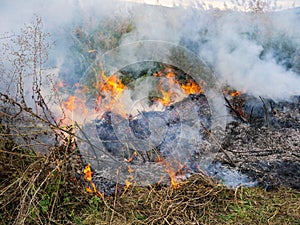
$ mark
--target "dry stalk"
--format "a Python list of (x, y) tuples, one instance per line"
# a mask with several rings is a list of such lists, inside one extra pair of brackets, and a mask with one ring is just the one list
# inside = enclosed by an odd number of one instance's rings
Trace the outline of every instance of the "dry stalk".
[(229, 100), (224, 96), (224, 98), (227, 104), (226, 107), (233, 111), (236, 115), (243, 123), (247, 123), (248, 122), (235, 107), (231, 104)]

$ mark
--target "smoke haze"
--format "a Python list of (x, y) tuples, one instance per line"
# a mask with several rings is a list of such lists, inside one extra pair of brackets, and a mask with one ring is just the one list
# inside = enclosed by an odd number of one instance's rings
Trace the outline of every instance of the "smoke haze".
[[(286, 99), (291, 96), (300, 94), (299, 58), (300, 34), (300, 28), (299, 8), (277, 12), (249, 13), (230, 10), (221, 11), (216, 9), (205, 10), (188, 7), (179, 7), (167, 8), (159, 6), (153, 6), (116, 1), (84, 1), (76, 0), (47, 2), (31, 0), (32, 1), (2, 1), (0, 12), (4, 19), (0, 23), (0, 30), (2, 34), (15, 32), (26, 23), (30, 22), (35, 14), (43, 19), (45, 30), (51, 33), (56, 44), (50, 53), (50, 60), (54, 67), (62, 67), (73, 68), (72, 64), (68, 65), (68, 57), (72, 54), (70, 36), (77, 26), (83, 26), (88, 33), (94, 31), (97, 27), (99, 22), (117, 16), (130, 19), (135, 28), (129, 35), (122, 37), (122, 44), (130, 43), (142, 40), (153, 40), (164, 41), (183, 46), (193, 52), (209, 66), (222, 84), (228, 84), (238, 90), (246, 91), (251, 94), (275, 99)], [(124, 52), (124, 58), (135, 54), (128, 52)], [(72, 73), (66, 76), (74, 76)]]

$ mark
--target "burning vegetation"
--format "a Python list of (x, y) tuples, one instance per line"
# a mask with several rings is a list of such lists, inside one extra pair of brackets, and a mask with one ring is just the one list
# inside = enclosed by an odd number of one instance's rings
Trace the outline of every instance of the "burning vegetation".
[[(179, 70), (168, 66), (150, 75), (155, 78), (154, 87), (155, 93), (152, 93), (147, 97), (149, 106), (154, 105), (158, 103), (164, 106), (164, 110), (154, 111), (156, 110), (142, 111), (137, 116), (133, 116), (127, 113), (123, 110), (124, 106), (122, 102), (120, 102), (121, 96), (125, 90), (129, 88), (134, 89), (134, 85), (130, 84), (127, 88), (123, 81), (125, 77), (114, 75), (108, 77), (102, 72), (98, 82), (96, 84), (97, 93), (96, 100), (96, 113), (100, 119), (96, 121), (96, 130), (103, 145), (105, 151), (115, 157), (121, 162), (125, 160), (128, 164), (134, 164), (147, 161), (158, 163), (167, 168), (164, 171), (168, 173), (172, 187), (176, 188), (180, 186), (176, 176), (178, 169), (174, 168), (167, 158), (172, 155), (172, 147), (174, 140), (168, 140), (168, 138), (175, 135), (180, 138), (179, 133), (175, 130), (181, 127), (181, 123), (187, 123), (184, 121), (192, 119), (184, 116), (180, 119), (177, 111), (183, 112), (188, 115), (187, 108), (194, 107), (199, 118), (206, 117), (205, 120), (209, 120), (210, 114), (209, 106), (203, 91), (203, 87), (198, 84), (186, 74), (178, 75)], [(144, 147), (139, 147), (144, 140), (152, 142), (149, 137), (156, 130), (149, 130), (150, 122), (152, 127), (155, 122), (158, 127), (154, 129), (167, 129), (167, 139), (159, 142), (155, 141), (150, 145), (144, 145)], [(130, 126), (123, 130), (129, 134), (125, 137), (118, 136), (113, 126), (125, 127), (127, 122)], [(126, 190), (131, 184), (128, 179), (124, 179)], [(202, 120), (203, 125), (209, 127), (209, 122)], [(94, 183), (91, 183), (92, 189), (89, 187), (90, 191), (94, 191)], [(177, 96), (181, 96), (181, 100), (176, 103)], [(110, 195), (115, 191), (110, 191)], [(80, 108), (89, 108), (87, 106)], [(129, 135), (132, 131), (132, 136)], [(184, 143), (188, 144), (186, 140)]]
[[(224, 99), (230, 120), (227, 125), (224, 139), (220, 143), (211, 129), (213, 116), (204, 80), (196, 81), (188, 74), (173, 66), (160, 63), (145, 72), (123, 69), (112, 75), (105, 74), (101, 66), (97, 65), (90, 71), (79, 71), (88, 75), (84, 82), (71, 82), (63, 76), (51, 89), (52, 97), (43, 94), (44, 83), (54, 84), (54, 78), (48, 79), (43, 65), (49, 45), (44, 42), (47, 35), (42, 32), (41, 21), (38, 17), (33, 24), (25, 29), (11, 47), (12, 52), (8, 62), (13, 62), (14, 70), (4, 71), (1, 78), (11, 84), (0, 89), (0, 224), (187, 224), (237, 224), (244, 223), (299, 224), (300, 179), (299, 168), (299, 119), (300, 97), (295, 95), (290, 101), (275, 102), (271, 99), (251, 96), (246, 90), (235, 90), (229, 87), (223, 88)], [(74, 38), (81, 43), (77, 49), (89, 64), (96, 59), (99, 49), (106, 50), (119, 45), (123, 35), (131, 32), (135, 27), (129, 22), (108, 24), (103, 26), (108, 30), (112, 27), (117, 30), (117, 34), (96, 32), (89, 37), (82, 26), (76, 29)], [(146, 99), (133, 113), (127, 107), (126, 95), (142, 82), (151, 80), (152, 90), (142, 97)], [(198, 164), (203, 152), (211, 150), (211, 140), (217, 143), (216, 159), (208, 165)], [(94, 127), (86, 131), (77, 118), (91, 122), (83, 125)], [(150, 184), (140, 185), (139, 180), (155, 178)], [(54, 99), (57, 103), (59, 110), (49, 103)], [(246, 184), (260, 186), (256, 188), (242, 187)], [(106, 168), (99, 172), (100, 164)], [(236, 189), (226, 188), (232, 184)], [(261, 57), (268, 54), (267, 49)], [(27, 84), (33, 85), (27, 90)], [(96, 143), (92, 136), (97, 136)]]
[(192, 79), (185, 81), (183, 82), (185, 83), (180, 83), (175, 74), (172, 70), (171, 68), (168, 68), (163, 71), (159, 71), (159, 72), (153, 74), (154, 77), (164, 77), (165, 79), (166, 80), (161, 80), (156, 88), (156, 90), (157, 94), (162, 96), (161, 98), (157, 98), (157, 101), (164, 105), (164, 106), (168, 106), (172, 103), (174, 103), (174, 99), (178, 93), (176, 93), (176, 90), (180, 90), (187, 95), (193, 94), (194, 95), (198, 95), (203, 93), (203, 87), (202, 87), (193, 80)]
[[(66, 101), (63, 102), (63, 106), (67, 111), (87, 114), (87, 112), (92, 113), (95, 108), (97, 114), (101, 115), (104, 111), (110, 111), (117, 109), (119, 114), (124, 117), (128, 116), (124, 110), (122, 113), (122, 104), (119, 99), (125, 89), (133, 89), (132, 85), (128, 88), (123, 81), (126, 77), (119, 75), (106, 76), (103, 71), (96, 77), (98, 77), (97, 81), (91, 87), (85, 86), (77, 85), (77, 94), (69, 96)], [(199, 84), (190, 78), (187, 80), (188, 74), (184, 79), (175, 74), (176, 68), (171, 68), (170, 66), (152, 74), (153, 77), (158, 78), (156, 87), (154, 87), (155, 92), (152, 93), (153, 97), (149, 96), (151, 102), (160, 102), (164, 106), (169, 106), (174, 103), (179, 96), (198, 95), (203, 94), (204, 90), (203, 91), (204, 82)], [(89, 108), (91, 98), (95, 100), (96, 107), (93, 109)], [(58, 85), (60, 85), (64, 82), (59, 82)]]

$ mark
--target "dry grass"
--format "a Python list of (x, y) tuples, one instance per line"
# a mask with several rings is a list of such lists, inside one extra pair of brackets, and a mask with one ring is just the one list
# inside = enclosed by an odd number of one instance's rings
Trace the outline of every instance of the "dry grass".
[[(3, 224), (43, 224), (58, 220), (62, 221), (67, 220), (65, 212), (61, 207), (65, 207), (72, 210), (84, 202), (83, 200), (86, 196), (84, 192), (83, 184), (76, 180), (76, 171), (73, 165), (78, 158), (76, 154), (77, 149), (72, 147), (71, 143), (64, 142), (61, 146), (45, 146), (45, 150), (49, 151), (47, 155), (37, 154), (29, 148), (24, 148), (24, 146), (17, 145), (10, 140), (4, 139), (7, 134), (1, 133), (0, 152), (0, 219)], [(72, 196), (76, 196), (75, 201), (72, 200)]]
[(114, 224), (151, 224), (255, 224), (300, 224), (299, 208), (300, 198), (299, 193), (291, 190), (286, 190), (282, 189), (277, 192), (267, 192), (258, 188), (248, 189), (250, 188), (239, 188), (235, 190), (228, 189), (221, 185), (217, 185), (207, 178), (200, 175), (194, 175), (181, 187), (175, 190), (170, 187), (154, 188), (135, 188), (115, 200), (116, 204), (116, 210), (123, 215), (122, 221), (116, 214), (112, 220)]
[(12, 143), (1, 141), (0, 162), (0, 218), (1, 224), (255, 224), (300, 224), (300, 192), (288, 189), (281, 189), (275, 192), (270, 192), (257, 188), (245, 188), (241, 187), (234, 190), (227, 188), (200, 174), (196, 174), (191, 177), (177, 189), (167, 186), (157, 185), (146, 187), (132, 186), (124, 192), (118, 195), (101, 198), (87, 193), (85, 189), (86, 183), (77, 175), (76, 170), (82, 170), (83, 165), (70, 160), (71, 156), (78, 155), (76, 151), (68, 151), (65, 145), (55, 147), (49, 155), (39, 155), (27, 150), (16, 149), (12, 151)]

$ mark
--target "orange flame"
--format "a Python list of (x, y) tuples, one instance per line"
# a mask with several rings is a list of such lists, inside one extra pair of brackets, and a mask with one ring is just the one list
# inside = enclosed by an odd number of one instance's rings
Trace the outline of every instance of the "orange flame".
[[(170, 178), (171, 185), (174, 189), (178, 189), (181, 185), (181, 184), (178, 180), (176, 174), (177, 176), (177, 171), (175, 169), (171, 164), (169, 161), (163, 160), (163, 164), (165, 164), (166, 168), (166, 172), (167, 172)], [(182, 168), (182, 166), (179, 162), (175, 162), (178, 163), (180, 168)]]
[(241, 95), (241, 92), (239, 91), (235, 91), (229, 94), (233, 97), (236, 97)]
[[(106, 110), (111, 110), (113, 106), (117, 103), (117, 97), (124, 91), (125, 87), (125, 86), (122, 82), (118, 77), (117, 75), (113, 75), (109, 77), (107, 77), (102, 71), (102, 74), (101, 81), (97, 83), (96, 87), (99, 91), (99, 95), (97, 97), (97, 101), (96, 101), (98, 108), (103, 108)], [(121, 104), (120, 106), (115, 108), (122, 108)], [(121, 112), (118, 113), (122, 114)]]
[(89, 180), (87, 181), (92, 181), (93, 172), (92, 172), (90, 163), (88, 163), (88, 164), (84, 169), (84, 179)]
[(200, 86), (195, 82), (193, 80), (189, 80), (187, 84), (182, 84), (181, 87), (185, 92), (187, 94), (200, 94), (204, 92), (201, 86)]
[[(175, 84), (178, 89), (178, 86), (175, 79), (175, 75), (171, 70), (169, 67), (165, 76), (166, 80), (161, 80), (158, 85), (157, 88), (157, 92), (158, 92), (163, 96), (157, 99), (155, 99), (163, 105), (165, 106), (169, 106), (171, 104), (173, 97), (175, 94), (175, 92), (173, 90)], [(155, 77), (161, 77), (163, 76), (163, 72), (159, 72), (152, 75)], [(165, 82), (167, 82), (167, 85), (164, 85)], [(168, 90), (165, 90), (166, 89)]]
[[(101, 112), (109, 110), (113, 110), (115, 114), (116, 113), (124, 117), (127, 116), (124, 106), (121, 102), (118, 102), (118, 96), (122, 94), (125, 88), (125, 84), (122, 81), (117, 75), (106, 76), (102, 70), (100, 77), (100, 81), (95, 84), (95, 88), (99, 93), (96, 97), (96, 112)], [(183, 84), (176, 79), (176, 75), (172, 69), (173, 68), (168, 68), (153, 74), (153, 76), (158, 77), (161, 79), (156, 90), (159, 97), (155, 100), (166, 106), (168, 106), (174, 102), (178, 96), (182, 96), (182, 94), (198, 94), (203, 93), (202, 85), (199, 85), (194, 81), (192, 79), (187, 82)], [(90, 104), (85, 101), (86, 100), (79, 98), (77, 94), (76, 97), (72, 94), (63, 104), (63, 106), (67, 111), (72, 112), (77, 111), (77, 112), (86, 114), (91, 110), (86, 106)], [(92, 93), (87, 86), (80, 86), (80, 84), (74, 84), (78, 88), (76, 92), (82, 96), (87, 94)], [(160, 78), (161, 77), (164, 77), (165, 79)]]
[(171, 182), (171, 186), (175, 189), (178, 189), (180, 187), (180, 183), (177, 181), (176, 174), (174, 170), (169, 170), (168, 173), (170, 177)]
[(170, 105), (171, 101), (171, 98), (172, 92), (170, 91), (167, 92), (163, 90), (160, 90), (161, 94), (162, 94), (162, 98), (159, 98), (158, 100), (162, 105), (166, 106)]
[[(158, 84), (157, 91), (163, 96), (160, 98), (156, 100), (165, 106), (171, 105), (170, 104), (172, 103), (173, 97), (177, 95), (176, 91), (173, 90), (182, 90), (182, 92), (188, 95), (191, 94), (200, 94), (204, 92), (203, 88), (194, 81), (191, 79), (186, 83), (185, 84), (181, 84), (177, 79), (176, 81), (176, 76), (174, 72), (173, 72), (171, 68), (168, 68), (166, 73), (165, 78), (167, 78), (167, 83), (168, 81), (167, 87), (162, 88), (163, 81), (162, 81)], [(164, 75), (163, 71), (159, 71), (161, 72), (154, 73), (153, 76), (156, 77), (161, 77)]]
[(132, 183), (131, 181), (130, 183), (130, 181), (126, 179), (125, 182), (124, 192), (125, 192), (131, 187)]
[[(99, 112), (99, 110), (112, 110), (112, 107), (120, 104), (114, 109), (117, 109), (117, 113), (125, 117), (125, 114), (121, 111), (122, 107), (121, 103), (117, 102), (117, 98), (124, 90), (125, 86), (119, 78), (115, 75), (109, 77), (105, 76), (104, 72), (102, 72), (100, 81), (95, 84), (95, 87), (99, 94), (96, 97), (96, 112)], [(62, 104), (63, 109), (65, 109), (65, 112), (75, 112), (80, 115), (90, 113), (88, 112), (95, 113), (94, 109), (91, 109), (87, 106), (91, 104), (85, 99), (90, 99), (91, 95), (85, 98), (86, 95), (93, 93), (93, 90), (89, 90), (89, 86), (82, 86), (78, 82), (73, 86), (76, 87), (76, 95), (72, 95), (67, 98)], [(60, 86), (64, 85), (63, 83), (59, 83), (56, 85)], [(78, 97), (82, 95), (83, 97)]]
[(127, 178), (125, 181), (124, 192), (122, 193), (125, 193), (132, 185), (134, 180), (134, 176), (133, 174), (134, 170), (130, 167), (132, 166), (128, 166), (128, 171), (130, 175), (128, 180)]
[(171, 71), (169, 71), (166, 75), (166, 79), (167, 77), (170, 83), (169, 87), (170, 86), (172, 86), (176, 83), (175, 78), (175, 74)]
[(72, 111), (75, 109), (75, 105), (74, 104), (75, 100), (75, 96), (70, 96), (67, 101), (64, 102), (64, 105), (67, 110)]
[(138, 154), (135, 150), (133, 154), (128, 160), (127, 158), (126, 162), (130, 163), (131, 162), (137, 157)]
[(78, 111), (83, 113), (87, 113), (87, 109), (85, 105), (85, 101), (81, 99), (80, 98), (73, 95), (71, 96), (69, 96), (68, 100), (63, 103), (64, 108), (71, 112), (75, 110), (79, 110)]
[(242, 90), (240, 91), (233, 89), (230, 87), (225, 87), (224, 91), (223, 89), (223, 94), (228, 95), (232, 97), (237, 97), (243, 94), (244, 93), (246, 93), (246, 90)]
[(109, 77), (106, 80), (105, 84), (101, 87), (100, 88), (101, 91), (109, 92), (115, 96), (119, 95), (124, 90), (125, 86), (122, 82), (122, 81), (118, 79), (117, 75), (113, 75)]
[(86, 187), (86, 191), (90, 193), (94, 194), (103, 199), (104, 197), (104, 195), (99, 191), (98, 191), (96, 186), (92, 180), (93, 175), (93, 171), (91, 170), (91, 166), (89, 162), (88, 164), (84, 169), (84, 179), (88, 181), (89, 185), (90, 186)]

